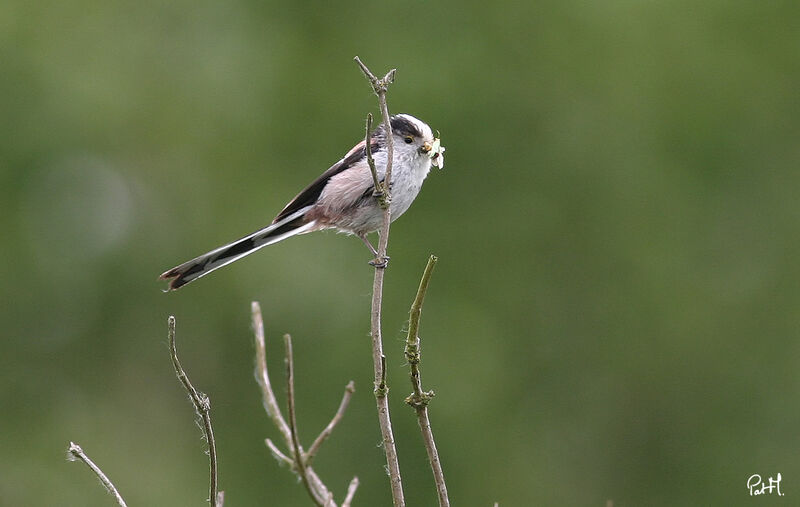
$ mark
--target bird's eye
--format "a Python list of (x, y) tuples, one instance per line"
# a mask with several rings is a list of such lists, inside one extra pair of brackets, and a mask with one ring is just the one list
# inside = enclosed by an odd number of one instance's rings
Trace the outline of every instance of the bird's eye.
[(411, 136), (405, 136), (404, 138), (404, 142), (407, 144), (411, 144), (413, 141), (413, 137)]

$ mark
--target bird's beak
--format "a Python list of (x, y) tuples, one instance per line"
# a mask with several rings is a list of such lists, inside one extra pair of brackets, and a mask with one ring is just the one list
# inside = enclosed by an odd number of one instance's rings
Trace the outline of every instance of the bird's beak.
[(428, 153), (430, 152), (432, 148), (432, 144), (426, 141), (421, 148), (422, 151), (426, 153)]

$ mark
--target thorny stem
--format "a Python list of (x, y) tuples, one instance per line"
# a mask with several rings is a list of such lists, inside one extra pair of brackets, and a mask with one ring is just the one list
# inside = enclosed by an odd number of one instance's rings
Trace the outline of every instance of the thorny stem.
[(208, 445), (210, 476), (209, 495), (208, 502), (215, 507), (222, 507), (223, 496), (218, 494), (217, 487), (217, 459), (214, 435), (211, 423), (210, 411), (211, 407), (210, 400), (206, 395), (197, 391), (191, 383), (187, 375), (183, 369), (178, 358), (175, 340), (175, 331), (176, 321), (174, 316), (170, 316), (168, 320), (168, 336), (170, 355), (176, 374), (187, 391), (197, 413), (201, 417), (203, 424), (203, 429)]
[[(378, 254), (375, 265), (371, 311), (371, 330), (376, 402), (383, 446), (387, 461), (394, 507), (403, 507), (405, 503), (398, 460), (389, 411), (388, 390), (385, 381), (385, 362), (381, 332), (382, 291), (387, 257), (386, 257), (391, 219), (391, 206), (386, 206), (383, 211), (382, 226), (379, 233)], [(391, 179), (394, 148), (390, 119), (386, 98), (387, 87), (394, 81), (395, 69), (390, 70), (383, 79), (378, 79), (360, 59), (357, 55), (354, 59), (370, 83), (378, 99), (387, 138), (387, 159), (383, 187), (386, 201), (391, 203)]]
[(68, 449), (68, 459), (73, 460), (79, 460), (85, 463), (99, 479), (108, 492), (115, 498), (119, 506), (124, 507), (128, 506), (116, 488), (107, 476), (103, 472), (84, 452), (81, 447), (73, 442), (70, 442), (70, 445)]
[(410, 366), (410, 375), (413, 393), (404, 400), (416, 410), (418, 421), (437, 489), (440, 507), (449, 507), (449, 500), (440, 460), (437, 451), (428, 415), (427, 406), (434, 395), (433, 391), (424, 392), (422, 388), (419, 365), (421, 359), (420, 342), (418, 332), (423, 304), (433, 269), (437, 261), (437, 257), (431, 254), (425, 269), (415, 298), (410, 310), (409, 323), (405, 349), (405, 354)]

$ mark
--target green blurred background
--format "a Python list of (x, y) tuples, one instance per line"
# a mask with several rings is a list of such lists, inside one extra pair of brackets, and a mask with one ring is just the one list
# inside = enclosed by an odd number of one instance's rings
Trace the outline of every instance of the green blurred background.
[(384, 324), (394, 426), (409, 505), (434, 505), (436, 498), (415, 418), (401, 400), (410, 391), (402, 351), (402, 330), (426, 257), (439, 255), (422, 320), (424, 385), (438, 392), (430, 412), (454, 505), (605, 505), (737, 505), (750, 501), (745, 484), (750, 474), (783, 475), (787, 506), (800, 487), (800, 346), (799, 335), (800, 121), (799, 2), (330, 2), (30, 2), (0, 2), (0, 196), (2, 307), (0, 430), (0, 505), (110, 505), (112, 501), (84, 466), (64, 461), (69, 440), (77, 441), (106, 470), (131, 505), (202, 505), (207, 492), (207, 460), (191, 407), (172, 370), (166, 347), (166, 316), (177, 315), (180, 356), (193, 381), (211, 397), (226, 505), (308, 505), (302, 486), (269, 455), (262, 441), (278, 433), (264, 414), (254, 378), (249, 302), (262, 302), (275, 381), (283, 397), (281, 334), (294, 334), (301, 436), (308, 445), (336, 409), (344, 386), (352, 378), (358, 387), (351, 408), (314, 465), (340, 501), (353, 474), (361, 478), (356, 505), (389, 505), (390, 498), (371, 386), (369, 311), (372, 270), (360, 241), (329, 232), (299, 237), (260, 252), (176, 293), (164, 294), (156, 276), (164, 269), (265, 225), (292, 196), (360, 139), (366, 112), (378, 113), (375, 99), (352, 59), (357, 54), (377, 72), (399, 69), (388, 99), (391, 111), (415, 114), (440, 131), (447, 150), (446, 170), (432, 172), (414, 207), (392, 226)]

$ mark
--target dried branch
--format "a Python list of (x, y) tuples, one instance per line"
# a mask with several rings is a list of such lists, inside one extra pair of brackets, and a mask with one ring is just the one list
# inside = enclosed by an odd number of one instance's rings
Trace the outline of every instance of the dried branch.
[(405, 350), (405, 354), (410, 366), (410, 375), (413, 393), (404, 400), (416, 410), (418, 421), (437, 489), (440, 507), (450, 507), (446, 486), (427, 411), (427, 405), (434, 395), (434, 391), (425, 392), (422, 388), (419, 366), (421, 358), (420, 342), (418, 331), (422, 308), (432, 272), (437, 260), (437, 256), (431, 255), (425, 269), (414, 301), (411, 306)]
[(178, 358), (175, 342), (175, 327), (176, 323), (174, 315), (168, 318), (168, 339), (171, 359), (177, 376), (187, 391), (196, 411), (203, 423), (203, 430), (208, 446), (210, 476), (209, 495), (208, 502), (216, 507), (222, 507), (223, 495), (217, 493), (217, 459), (214, 435), (211, 423), (210, 412), (211, 405), (210, 400), (206, 395), (197, 391), (191, 383), (182, 367)]
[(124, 507), (128, 506), (113, 484), (103, 472), (84, 452), (81, 447), (73, 442), (70, 442), (67, 455), (68, 459), (74, 461), (79, 460), (85, 463), (94, 473), (99, 479), (108, 492), (115, 498), (119, 506)]
[(262, 393), (262, 403), (268, 415), (283, 437), (287, 448), (292, 448), (292, 438), (290, 429), (282, 415), (272, 388), (269, 377), (266, 362), (266, 353), (265, 338), (263, 322), (260, 306), (258, 302), (252, 302), (251, 306), (252, 322), (255, 336), (256, 358), (256, 378)]
[(355, 389), (354, 382), (350, 381), (345, 387), (345, 391), (337, 411), (332, 419), (319, 435), (309, 448), (305, 455), (305, 461), (307, 465), (310, 465), (323, 442), (329, 437), (335, 427), (339, 422), (343, 416), (349, 404)]
[(386, 94), (389, 85), (393, 83), (396, 73), (396, 69), (392, 69), (385, 75), (383, 79), (378, 79), (362, 61), (357, 55), (354, 59), (372, 86), (374, 93), (378, 96), (380, 108), (387, 136), (387, 164), (384, 182), (385, 189), (388, 192), (391, 174), (393, 155), (393, 146), (392, 133), (386, 98)]
[[(385, 381), (385, 362), (381, 332), (382, 293), (385, 269), (388, 263), (387, 251), (391, 216), (391, 206), (386, 206), (383, 210), (382, 226), (379, 232), (378, 255), (373, 264), (375, 268), (371, 309), (371, 330), (376, 402), (383, 446), (387, 461), (394, 507), (401, 507), (405, 505), (402, 482), (389, 411), (388, 390)], [(386, 100), (386, 94), (388, 87), (394, 80), (396, 70), (392, 69), (382, 79), (378, 79), (360, 59), (357, 55), (355, 61), (369, 81), (378, 99), (387, 140), (387, 161), (383, 185), (386, 202), (391, 203), (391, 178), (394, 148), (390, 117)]]
[(352, 500), (359, 485), (359, 481), (358, 477), (354, 477), (349, 484), (345, 499), (340, 507), (350, 507)]
[[(256, 377), (262, 392), (262, 399), (265, 410), (284, 438), (287, 447), (290, 451), (291, 458), (284, 453), (269, 438), (264, 441), (277, 461), (288, 465), (292, 471), (298, 475), (315, 503), (325, 507), (336, 507), (332, 493), (314, 471), (310, 463), (324, 441), (329, 436), (344, 414), (354, 391), (354, 385), (352, 381), (345, 387), (345, 394), (337, 412), (331, 421), (313, 443), (308, 453), (304, 452), (297, 433), (293, 356), (290, 337), (285, 335), (287, 375), (288, 407), (289, 423), (284, 417), (277, 403), (270, 381), (266, 361), (266, 351), (263, 321), (260, 306), (256, 301), (251, 304), (252, 319), (255, 337), (256, 355)], [(351, 500), (358, 486), (358, 480), (355, 476), (349, 485), (345, 502)]]
[[(379, 106), (386, 135), (387, 149), (387, 160), (382, 187), (383, 195), (380, 202), (384, 212), (381, 230), (379, 232), (378, 255), (373, 264), (379, 271), (386, 267), (389, 259), (386, 255), (388, 244), (389, 229), (391, 222), (391, 212), (389, 204), (391, 203), (391, 181), (394, 149), (391, 123), (386, 98), (388, 86), (393, 83), (396, 73), (396, 69), (392, 69), (381, 79), (377, 78), (357, 55), (354, 59), (372, 86), (374, 92), (378, 98)], [(376, 272), (373, 288), (373, 299), (378, 281), (378, 276)], [(380, 293), (382, 296), (382, 285), (383, 275), (380, 274)], [(377, 367), (377, 357), (374, 350), (374, 363)], [(373, 317), (375, 313), (375, 307), (373, 303)], [(378, 308), (378, 318), (380, 315), (380, 308)], [(396, 468), (399, 476), (399, 467)], [(389, 464), (390, 470), (393, 465)], [(394, 496), (395, 500), (399, 497)]]
[(289, 421), (289, 425), (292, 437), (292, 450), (297, 472), (310, 495), (319, 506), (323, 506), (325, 499), (317, 498), (318, 492), (313, 489), (310, 484), (306, 472), (306, 465), (302, 451), (300, 446), (296, 420), (293, 363), (293, 354), (291, 336), (286, 334), (284, 340), (286, 358), (285, 359), (287, 375), (287, 401)]
[(291, 467), (294, 467), (294, 461), (288, 457), (273, 443), (271, 439), (267, 438), (265, 442), (267, 446), (270, 450), (275, 458), (280, 462), (287, 464)]

